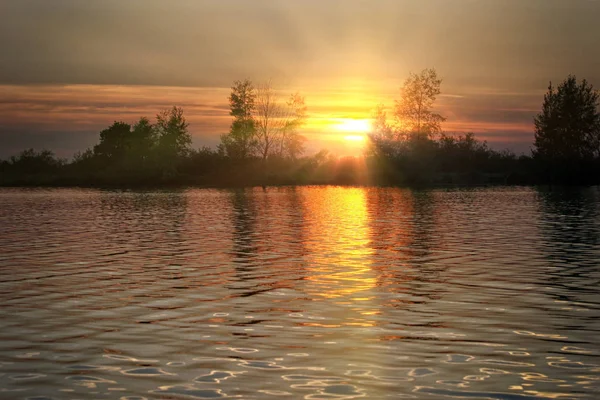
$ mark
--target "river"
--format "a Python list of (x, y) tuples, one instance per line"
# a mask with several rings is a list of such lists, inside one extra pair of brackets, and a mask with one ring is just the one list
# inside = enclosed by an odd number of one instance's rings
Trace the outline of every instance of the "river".
[(499, 188), (422, 190), (352, 187), (286, 187), (231, 190), (198, 189), (148, 192), (71, 189), (0, 189), (0, 399), (206, 399), (211, 398), (288, 399), (551, 399), (600, 398), (600, 189), (540, 190), (533, 188)]

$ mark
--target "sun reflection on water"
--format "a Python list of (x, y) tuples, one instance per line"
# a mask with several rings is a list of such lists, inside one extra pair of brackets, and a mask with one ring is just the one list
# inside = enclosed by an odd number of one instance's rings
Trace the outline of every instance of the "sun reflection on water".
[(371, 257), (373, 253), (370, 236), (366, 194), (364, 190), (359, 188), (349, 188), (342, 190), (333, 187), (326, 195), (306, 201), (309, 213), (312, 217), (307, 228), (309, 232), (307, 246), (310, 256), (308, 263), (310, 273), (307, 279), (311, 281), (313, 289), (317, 294), (326, 298), (334, 298), (346, 296), (355, 296), (352, 301), (363, 301), (369, 299), (358, 294), (376, 286), (377, 280), (371, 266)]

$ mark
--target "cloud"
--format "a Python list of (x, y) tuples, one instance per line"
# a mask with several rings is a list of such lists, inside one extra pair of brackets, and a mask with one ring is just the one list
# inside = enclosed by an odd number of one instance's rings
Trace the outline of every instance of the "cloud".
[(403, 0), (304, 0), (300, 2), (261, 0), (182, 0), (171, 2), (160, 0), (53, 0), (20, 0), (3, 2), (0, 20), (0, 44), (4, 57), (0, 72), (0, 83), (77, 83), (178, 86), (226, 86), (234, 79), (247, 76), (262, 78), (272, 76), (284, 79), (297, 80), (368, 76), (378, 79), (401, 76), (410, 71), (432, 65), (464, 86), (480, 83), (511, 85), (550, 79), (571, 72), (597, 76), (600, 64), (596, 40), (600, 32), (595, 16), (600, 13), (600, 3), (585, 1), (533, 0), (527, 1), (465, 1), (460, 3), (437, 0), (418, 2)]

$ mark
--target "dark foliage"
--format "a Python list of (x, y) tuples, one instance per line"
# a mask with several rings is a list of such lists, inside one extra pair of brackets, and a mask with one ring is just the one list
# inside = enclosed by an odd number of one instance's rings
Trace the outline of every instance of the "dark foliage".
[(525, 168), (530, 158), (525, 156), (518, 157), (509, 151), (496, 151), (488, 147), (487, 143), (476, 140), (472, 132), (465, 135), (452, 135), (442, 134), (435, 140), (423, 135), (415, 135), (404, 141), (384, 140), (373, 138), (367, 160), (372, 180), (384, 184), (406, 184), (410, 185), (437, 184), (494, 184), (527, 183), (532, 181), (532, 177)]
[(564, 183), (581, 184), (598, 182), (600, 171), (600, 94), (585, 80), (578, 83), (575, 76), (569, 76), (555, 89), (551, 83), (545, 96), (541, 112), (535, 118), (535, 149), (533, 153), (538, 169), (538, 174), (543, 181), (551, 183)]

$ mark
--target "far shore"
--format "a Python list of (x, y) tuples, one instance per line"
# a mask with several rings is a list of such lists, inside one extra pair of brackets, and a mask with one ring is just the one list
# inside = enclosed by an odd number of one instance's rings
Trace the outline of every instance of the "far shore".
[[(466, 175), (452, 174), (440, 174), (428, 182), (377, 182), (366, 178), (342, 177), (337, 179), (321, 180), (267, 179), (252, 179), (236, 181), (223, 181), (219, 182), (191, 177), (183, 177), (170, 181), (124, 181), (120, 180), (106, 181), (82, 181), (63, 179), (56, 177), (33, 177), (10, 180), (0, 178), (0, 187), (5, 188), (80, 188), (91, 189), (126, 190), (213, 189), (236, 189), (260, 187), (282, 187), (333, 186), (362, 187), (390, 187), (420, 189), (467, 188), (513, 186), (549, 186), (548, 182), (536, 182), (534, 178), (525, 174), (502, 175), (498, 174), (470, 174)], [(579, 186), (591, 186), (575, 182), (557, 185), (566, 187)]]

